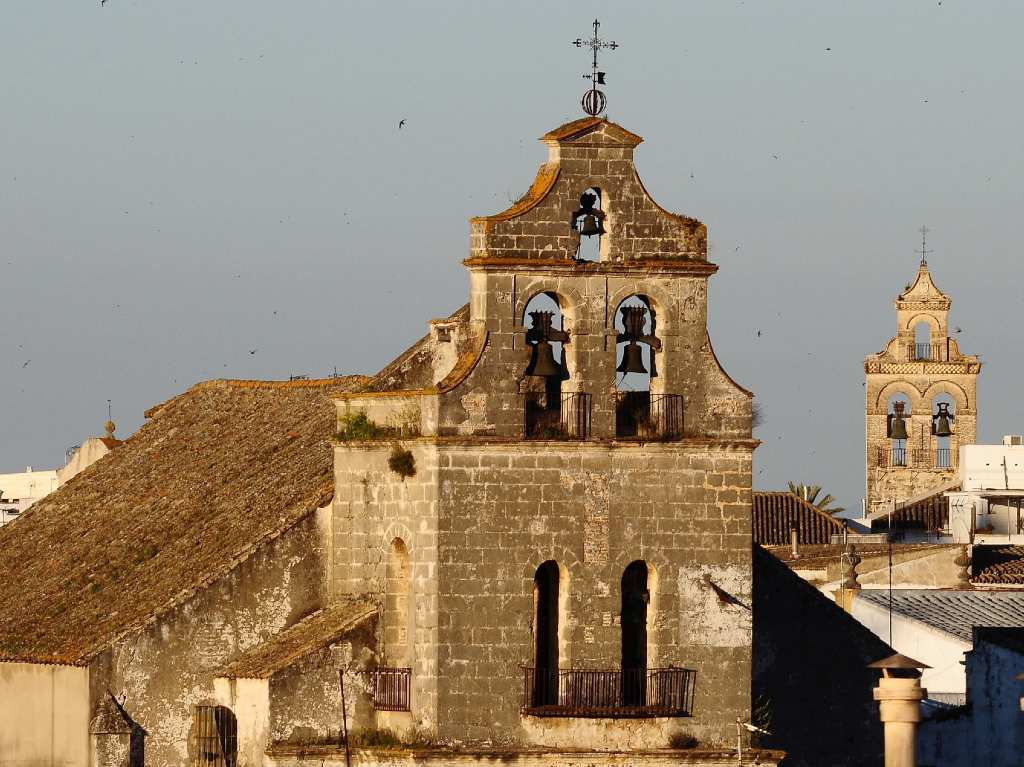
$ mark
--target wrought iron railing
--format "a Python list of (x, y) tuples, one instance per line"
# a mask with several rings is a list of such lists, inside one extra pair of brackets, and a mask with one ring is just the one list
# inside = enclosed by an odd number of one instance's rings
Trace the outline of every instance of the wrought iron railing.
[(626, 391), (616, 393), (615, 407), (616, 417), (616, 436), (620, 438), (634, 438), (652, 440), (669, 440), (680, 439), (683, 435), (684, 413), (684, 401), (682, 395), (672, 394), (653, 394), (643, 391)]
[(193, 712), (192, 743), (193, 756), (192, 767), (237, 767), (237, 721), (232, 711), (224, 706), (197, 705)]
[(590, 436), (591, 424), (592, 396), (588, 393), (581, 392), (567, 393), (551, 396), (543, 392), (530, 392), (525, 395), (524, 410), (524, 434), (527, 439), (586, 439)]
[(374, 709), (381, 711), (411, 711), (411, 668), (379, 667), (368, 672), (372, 691)]
[(571, 669), (565, 670), (523, 667), (523, 713), (536, 716), (565, 717), (638, 718), (649, 717), (676, 717), (691, 716), (692, 710), (696, 671), (677, 667), (648, 669), (600, 670)]
[(941, 345), (926, 343), (913, 343), (909, 345), (909, 355), (912, 360), (917, 360), (928, 361), (939, 360), (941, 352)]
[(909, 457), (907, 448), (903, 447), (892, 447), (890, 453), (890, 466), (895, 467), (904, 467), (908, 466), (908, 459)]
[(950, 448), (937, 448), (935, 455), (935, 466), (938, 468), (952, 468), (952, 456)]

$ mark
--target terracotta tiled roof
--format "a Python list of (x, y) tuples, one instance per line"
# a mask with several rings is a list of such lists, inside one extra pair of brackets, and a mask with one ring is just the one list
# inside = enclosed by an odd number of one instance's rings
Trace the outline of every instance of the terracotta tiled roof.
[(376, 607), (367, 601), (349, 600), (343, 603), (319, 610), (286, 629), (268, 642), (257, 646), (241, 654), (216, 673), (217, 676), (231, 678), (267, 678), (313, 652), (336, 642), (352, 631), (373, 618), (377, 613)]
[[(892, 516), (893, 529), (921, 529), (931, 531), (938, 531), (948, 527), (949, 513), (948, 499), (945, 495), (945, 491), (953, 484), (938, 489), (935, 493), (908, 504), (898, 505)], [(888, 522), (889, 514), (882, 512), (872, 513), (872, 530), (884, 530)]]
[(974, 546), (972, 553), (972, 569), (975, 574), (971, 580), (976, 583), (997, 584), (1017, 584), (1024, 585), (1024, 545), (1000, 545), (998, 546)]
[(769, 492), (755, 491), (753, 495), (753, 532), (754, 542), (765, 546), (786, 545), (790, 543), (790, 532), (792, 524), (797, 524), (799, 544), (829, 544), (831, 535), (842, 533), (843, 527), (840, 521), (790, 492)]
[(201, 384), (146, 413), (150, 420), (123, 444), (25, 512), (18, 521), (0, 528), (0, 572), (7, 574), (12, 587), (0, 591), (0, 659), (75, 664), (85, 663), (118, 637), (139, 628), (228, 571), (311, 512), (329, 502), (333, 492), (332, 454), (329, 442), (336, 428), (336, 411), (329, 395), (365, 385), (363, 376), (315, 381), (270, 382), (214, 381)]

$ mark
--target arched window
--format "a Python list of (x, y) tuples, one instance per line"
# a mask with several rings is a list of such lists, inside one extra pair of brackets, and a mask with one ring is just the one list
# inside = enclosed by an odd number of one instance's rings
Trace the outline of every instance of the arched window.
[(217, 705), (196, 705), (193, 711), (192, 734), (193, 767), (237, 767), (237, 722), (234, 714), (229, 708)]
[(412, 655), (411, 565), (408, 551), (404, 541), (400, 538), (395, 538), (391, 543), (387, 564), (385, 591), (384, 630), (384, 652), (386, 665), (402, 668), (411, 667)]
[(533, 706), (557, 705), (558, 701), (560, 573), (558, 564), (550, 559), (539, 566), (534, 579), (535, 609), (535, 660)]
[(907, 449), (912, 437), (912, 427), (911, 414), (908, 396), (898, 393), (891, 396), (888, 401), (886, 435), (890, 441), (890, 447), (888, 456), (880, 456), (879, 465), (887, 465), (895, 467), (904, 467), (908, 465), (908, 454)]
[(648, 566), (643, 560), (633, 562), (626, 567), (621, 582), (621, 647), (622, 693), (624, 706), (641, 706), (645, 704), (647, 659), (647, 624), (650, 595), (648, 584)]
[(951, 437), (955, 430), (955, 411), (956, 403), (954, 398), (947, 394), (941, 394), (932, 400), (932, 412), (931, 433), (935, 438), (935, 458), (934, 465), (938, 468), (951, 468), (954, 464)]

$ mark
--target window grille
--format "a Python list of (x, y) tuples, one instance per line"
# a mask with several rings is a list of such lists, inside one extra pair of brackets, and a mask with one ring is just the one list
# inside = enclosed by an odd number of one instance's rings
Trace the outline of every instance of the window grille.
[(237, 767), (237, 722), (235, 716), (231, 710), (223, 706), (200, 705), (195, 707), (193, 715), (193, 767)]

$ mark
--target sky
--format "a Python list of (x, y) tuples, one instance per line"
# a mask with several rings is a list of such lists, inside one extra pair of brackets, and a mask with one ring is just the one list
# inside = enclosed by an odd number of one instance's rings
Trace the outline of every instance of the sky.
[(720, 266), (709, 292), (709, 326), (717, 354), (730, 376), (755, 393), (765, 415), (754, 465), (755, 488), (784, 488), (788, 480), (820, 484), (852, 511), (864, 494), (863, 360), (896, 333), (893, 298), (916, 273), (921, 225), (928, 225), (932, 276), (951, 298), (962, 351), (980, 354), (979, 441), (1024, 432), (1024, 406), (1016, 382), (1023, 373), (1018, 221), (1022, 207), (1022, 4), (996, 1), (802, 2), (435, 3), (116, 0), (18, 4), (0, 29), (0, 472), (62, 466), (66, 448), (102, 431), (109, 399), (121, 438), (139, 428), (145, 410), (201, 380), (376, 371), (467, 298), (468, 217), (501, 210), (525, 191), (547, 154), (536, 138), (580, 113), (589, 53), (571, 46), (599, 16), (603, 35), (621, 46), (603, 56), (610, 119), (645, 137), (635, 159), (648, 190), (664, 208), (702, 219), (709, 228), (709, 258)]

